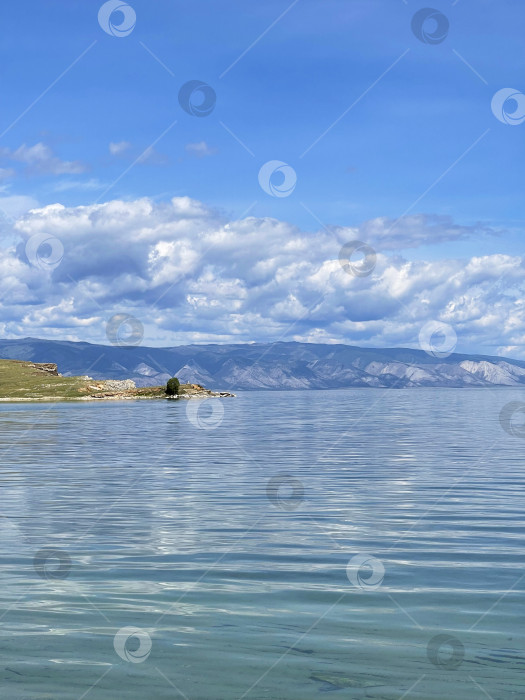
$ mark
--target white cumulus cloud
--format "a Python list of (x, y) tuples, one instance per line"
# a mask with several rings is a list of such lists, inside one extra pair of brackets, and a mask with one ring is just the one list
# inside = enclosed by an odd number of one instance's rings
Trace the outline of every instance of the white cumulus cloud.
[(118, 142), (109, 142), (109, 151), (111, 155), (118, 156), (123, 154), (127, 152), (131, 147), (131, 143), (127, 141), (122, 141)]
[(20, 163), (24, 165), (28, 174), (34, 174), (38, 175), (47, 174), (53, 175), (78, 174), (85, 172), (87, 168), (84, 164), (79, 161), (65, 161), (56, 156), (51, 148), (46, 144), (39, 142), (32, 146), (28, 146), (24, 143), (14, 151), (6, 148), (2, 149), (0, 155), (6, 160), (13, 162)]
[(191, 143), (186, 144), (185, 148), (186, 152), (195, 157), (200, 158), (216, 154), (217, 150), (211, 147), (204, 141), (199, 142)]
[[(490, 349), (522, 347), (525, 338), (524, 261), (520, 256), (496, 255), (476, 256), (469, 259), (409, 260), (394, 251), (387, 229), (391, 224), (379, 219), (355, 229), (337, 228), (310, 233), (277, 219), (252, 217), (232, 221), (194, 199), (179, 197), (167, 202), (155, 202), (146, 198), (75, 207), (58, 204), (28, 211), (13, 225), (21, 243), (2, 249), (0, 272), (0, 323), (6, 335), (74, 338), (105, 343), (104, 324), (114, 313), (129, 313), (140, 319), (145, 328), (145, 344), (163, 345), (192, 342), (227, 342), (272, 341), (280, 338), (321, 342), (346, 342), (372, 346), (417, 345), (420, 328), (431, 319), (451, 324), (459, 337), (458, 350), (462, 344)], [(450, 220), (420, 215), (395, 224), (398, 248), (475, 236), (482, 227), (458, 227)], [(342, 244), (358, 237), (376, 248), (377, 262), (372, 274), (359, 278), (344, 271), (338, 258)], [(30, 237), (43, 234), (58, 238), (64, 247), (63, 261), (52, 271), (30, 266), (24, 251)]]

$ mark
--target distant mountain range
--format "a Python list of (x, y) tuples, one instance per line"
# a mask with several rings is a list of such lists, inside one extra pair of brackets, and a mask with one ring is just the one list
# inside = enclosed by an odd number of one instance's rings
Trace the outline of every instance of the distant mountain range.
[(423, 351), (404, 348), (374, 349), (338, 344), (315, 344), (291, 342), (268, 344), (194, 345), (161, 348), (104, 346), (80, 342), (58, 341), (28, 338), (20, 340), (0, 340), (0, 358), (56, 363), (62, 375), (88, 375), (94, 379), (133, 379), (137, 386), (152, 386), (165, 383), (171, 376), (177, 376), (181, 382), (201, 384), (209, 388), (226, 391), (262, 389), (332, 389), (350, 387), (415, 387), (419, 386), (456, 387), (512, 386), (525, 385), (525, 362), (499, 357), (453, 354), (445, 358), (436, 358)]

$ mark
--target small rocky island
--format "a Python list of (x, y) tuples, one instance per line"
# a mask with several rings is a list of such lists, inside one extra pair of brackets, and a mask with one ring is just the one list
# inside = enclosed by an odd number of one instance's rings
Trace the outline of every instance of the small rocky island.
[(87, 376), (63, 376), (59, 374), (57, 365), (50, 363), (38, 363), (15, 360), (0, 359), (0, 401), (46, 401), (164, 399), (174, 400), (187, 399), (201, 399), (213, 397), (231, 397), (235, 395), (227, 392), (215, 392), (205, 388), (198, 384), (181, 384), (175, 377), (169, 380), (167, 386), (147, 387), (137, 388), (132, 380), (95, 380)]

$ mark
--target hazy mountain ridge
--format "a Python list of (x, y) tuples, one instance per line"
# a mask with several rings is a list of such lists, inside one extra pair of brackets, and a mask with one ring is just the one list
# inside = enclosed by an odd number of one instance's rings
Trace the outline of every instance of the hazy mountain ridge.
[(501, 357), (453, 354), (446, 358), (435, 358), (422, 351), (405, 348), (377, 349), (352, 346), (287, 342), (268, 344), (196, 345), (165, 348), (101, 346), (87, 343), (26, 338), (21, 340), (0, 340), (0, 358), (40, 362), (55, 362), (63, 375), (88, 375), (95, 379), (133, 379), (137, 386), (152, 386), (165, 383), (170, 376), (178, 376), (183, 383), (198, 383), (218, 390), (251, 389), (322, 389), (352, 387), (409, 387), (422, 386), (451, 387), (514, 386), (525, 385), (525, 362)]

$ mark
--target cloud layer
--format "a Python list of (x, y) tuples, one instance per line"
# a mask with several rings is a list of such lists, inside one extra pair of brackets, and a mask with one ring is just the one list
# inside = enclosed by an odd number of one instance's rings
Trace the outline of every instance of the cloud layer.
[[(232, 342), (290, 340), (355, 343), (369, 346), (418, 345), (419, 331), (431, 319), (452, 325), (459, 338), (458, 350), (482, 346), (485, 352), (506, 352), (518, 357), (525, 338), (525, 304), (522, 293), (525, 271), (522, 257), (491, 255), (458, 260), (406, 260), (401, 251), (406, 248), (494, 233), (482, 227), (460, 227), (444, 217), (410, 216), (398, 222), (376, 219), (357, 229), (339, 227), (310, 234), (279, 220), (250, 218), (233, 221), (185, 196), (161, 204), (147, 199), (68, 208), (58, 204), (32, 210), (13, 224), (20, 242), (2, 250), (0, 332), (4, 337), (37, 336), (106, 342), (105, 324), (114, 313), (128, 313), (140, 319), (145, 328), (144, 344), (159, 345), (198, 342)], [(361, 277), (346, 273), (338, 259), (342, 245), (357, 238), (376, 249), (377, 265), (370, 275)]]

